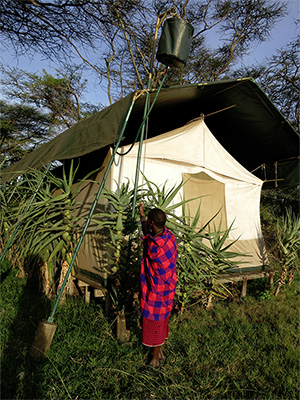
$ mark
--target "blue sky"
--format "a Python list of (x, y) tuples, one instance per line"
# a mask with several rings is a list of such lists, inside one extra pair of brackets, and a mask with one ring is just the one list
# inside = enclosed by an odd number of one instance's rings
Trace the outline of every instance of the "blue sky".
[[(286, 45), (296, 37), (296, 26), (294, 21), (298, 18), (300, 20), (300, 4), (299, 0), (289, 0), (289, 14), (279, 22), (275, 28), (271, 31), (269, 40), (254, 47), (249, 51), (248, 55), (243, 58), (241, 65), (253, 65), (261, 62), (267, 57), (271, 57), (279, 49)], [(32, 60), (24, 56), (16, 58), (8, 51), (2, 51), (0, 59), (3, 64), (13, 67), (17, 67), (32, 72), (40, 72), (43, 68), (49, 72), (55, 74), (55, 69), (58, 67), (51, 60), (45, 60), (42, 56), (38, 54)], [(86, 101), (96, 104), (102, 103), (103, 104), (108, 105), (108, 100), (104, 89), (101, 88), (95, 75), (91, 72), (87, 72), (84, 78), (88, 79), (88, 87), (89, 91), (86, 95)], [(207, 36), (207, 42), (213, 44), (215, 38)]]
[(250, 50), (248, 55), (243, 57), (242, 63), (245, 65), (250, 65), (262, 62), (266, 57), (270, 57), (277, 52), (275, 51), (286, 45), (293, 40), (296, 36), (297, 31), (296, 28), (295, 20), (300, 18), (300, 0), (288, 0), (288, 13), (275, 27), (270, 33), (269, 39), (253, 48)]

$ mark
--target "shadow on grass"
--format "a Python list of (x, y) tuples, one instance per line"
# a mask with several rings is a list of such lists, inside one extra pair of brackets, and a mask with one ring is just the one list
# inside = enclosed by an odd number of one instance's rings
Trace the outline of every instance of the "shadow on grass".
[(38, 294), (37, 282), (16, 277), (16, 270), (12, 270), (1, 277), (1, 295), (2, 305), (1, 309), (2, 317), (2, 322), (5, 328), (4, 337), (2, 341), (2, 354), (1, 367), (2, 371), (1, 382), (1, 399), (37, 399), (41, 398), (41, 394), (40, 389), (42, 380), (44, 360), (34, 360), (28, 355), (32, 344), (39, 321), (45, 318), (50, 313), (51, 305), (50, 301), (41, 294)]

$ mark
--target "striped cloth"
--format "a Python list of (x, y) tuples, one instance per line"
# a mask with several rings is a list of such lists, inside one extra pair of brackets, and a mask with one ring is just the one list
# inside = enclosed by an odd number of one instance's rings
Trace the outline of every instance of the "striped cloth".
[(150, 320), (160, 321), (166, 319), (169, 315), (172, 309), (176, 286), (177, 278), (176, 270), (177, 250), (174, 234), (165, 227), (161, 235), (153, 237), (149, 234), (142, 239), (144, 242), (144, 250), (141, 268), (141, 312), (142, 316)]

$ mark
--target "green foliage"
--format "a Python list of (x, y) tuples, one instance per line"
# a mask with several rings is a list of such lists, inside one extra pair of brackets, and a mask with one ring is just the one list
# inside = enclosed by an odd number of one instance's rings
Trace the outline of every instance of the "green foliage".
[(271, 217), (271, 223), (279, 217), (285, 214), (286, 208), (292, 208), (293, 213), (298, 215), (300, 211), (299, 187), (264, 187), (262, 191), (261, 197), (262, 213), (266, 210), (269, 214), (265, 217), (268, 221)]
[[(110, 0), (101, 2), (75, 3), (63, 3), (56, 1), (50, 4), (39, 3), (39, 14), (34, 3), (14, 4), (7, 0), (3, 0), (1, 4), (3, 17), (3, 34), (9, 43), (20, 52), (33, 52), (37, 50), (52, 60), (65, 61), (79, 56), (87, 68), (91, 68), (106, 86), (109, 98), (113, 96), (118, 97), (133, 87), (140, 89), (144, 88), (145, 78), (148, 74), (149, 58), (152, 48), (157, 15), (171, 10), (184, 19), (188, 19), (195, 29), (189, 62), (184, 71), (174, 71), (174, 82), (189, 82), (212, 81), (224, 76), (252, 48), (267, 39), (272, 29), (287, 11), (286, 3), (263, 0), (255, 2), (248, 0), (236, 0), (201, 2), (197, 0), (159, 1), (121, 1), (116, 4)], [(210, 48), (205, 40), (211, 31), (214, 35), (214, 47)], [(155, 63), (156, 78), (158, 78), (161, 67), (160, 63)], [(100, 56), (94, 63), (95, 51)], [(99, 54), (99, 43), (101, 47)]]
[(297, 220), (299, 217), (299, 189), (286, 187), (272, 188), (269, 187), (262, 190), (261, 205), (260, 209), (261, 213), (261, 223), (264, 240), (267, 248), (269, 261), (272, 268), (279, 271), (281, 268), (281, 257), (282, 259), (281, 248), (277, 232), (278, 223), (281, 225), (286, 213), (286, 209), (291, 209), (294, 216)]
[[(161, 188), (144, 177), (146, 181), (146, 188), (143, 189), (142, 196), (146, 199), (145, 203), (150, 207), (156, 207), (161, 209), (168, 215), (167, 226), (175, 235), (178, 245), (178, 259), (177, 263), (178, 281), (177, 297), (182, 308), (187, 304), (200, 300), (207, 304), (209, 296), (213, 295), (224, 299), (232, 295), (227, 287), (219, 283), (218, 278), (230, 268), (236, 265), (234, 258), (240, 254), (228, 251), (231, 245), (225, 245), (225, 242), (228, 237), (231, 227), (224, 231), (221, 230), (221, 225), (213, 231), (208, 230), (209, 224), (214, 220), (214, 216), (203, 226), (199, 227), (199, 222), (201, 210), (199, 206), (193, 219), (188, 215), (186, 205), (191, 201), (196, 199), (183, 200), (176, 203), (175, 199), (184, 184), (183, 182), (170, 190), (166, 190), (166, 184)], [(181, 216), (175, 215), (182, 212)]]
[[(60, 269), (60, 264), (65, 260), (70, 264), (70, 255), (78, 239), (78, 234), (81, 229), (79, 221), (82, 216), (78, 216), (77, 209), (79, 205), (76, 198), (81, 188), (81, 184), (88, 176), (79, 183), (74, 185), (75, 177), (78, 167), (74, 169), (72, 161), (67, 176), (64, 167), (62, 178), (57, 177), (49, 171), (37, 194), (36, 189), (45, 172), (36, 170), (32, 171), (25, 176), (17, 186), (7, 184), (3, 189), (4, 197), (10, 199), (9, 204), (5, 203), (5, 213), (3, 224), (7, 227), (2, 237), (3, 247), (19, 225), (20, 225), (11, 247), (11, 253), (18, 255), (18, 259), (22, 260), (29, 274), (36, 274), (41, 266), (46, 280), (43, 284), (51, 287), (50, 292), (55, 290), (56, 278), (57, 273)], [(35, 199), (27, 212), (25, 212), (31, 199), (35, 193)]]
[(198, 231), (193, 235), (189, 232), (188, 236), (183, 233), (181, 243), (178, 247), (179, 252), (178, 263), (178, 277), (179, 291), (178, 296), (182, 307), (192, 301), (201, 299), (202, 302), (207, 304), (209, 297), (214, 296), (224, 299), (233, 295), (228, 288), (219, 282), (222, 275), (237, 264), (233, 259), (240, 254), (227, 251), (231, 244), (223, 247), (231, 228), (221, 232), (220, 226), (215, 232), (203, 234), (204, 229)]
[(26, 153), (35, 149), (35, 148), (51, 138), (52, 129), (52, 120), (48, 115), (32, 106), (24, 104), (9, 104), (2, 100), (0, 102), (1, 115), (0, 128), (1, 132), (0, 149), (1, 156), (4, 161), (0, 168), (5, 168), (23, 158)]
[(278, 284), (276, 289), (275, 296), (279, 295), (280, 287), (286, 284), (286, 280), (288, 279), (288, 284), (290, 285), (294, 278), (295, 271), (299, 272), (299, 261), (300, 239), (300, 217), (293, 214), (291, 208), (287, 208), (285, 216), (278, 220), (277, 225), (277, 236), (279, 244), (279, 259), (281, 266), (281, 275), (278, 281)]
[(110, 294), (115, 307), (119, 309), (123, 308), (129, 297), (132, 297), (133, 293), (138, 291), (137, 285), (138, 281), (137, 276), (138, 276), (141, 259), (141, 246), (138, 240), (134, 241), (131, 246), (131, 256), (129, 261), (128, 252), (128, 237), (131, 230), (137, 231), (137, 224), (135, 220), (131, 222), (133, 194), (133, 189), (129, 189), (129, 181), (119, 186), (117, 183), (117, 188), (115, 192), (109, 190), (104, 188), (101, 198), (105, 200), (105, 206), (103, 211), (94, 214), (92, 220), (96, 225), (96, 236), (98, 231), (103, 232), (107, 239), (108, 256), (107, 259), (107, 266), (105, 270), (109, 277), (109, 281), (108, 285)]
[(300, 218), (293, 214), (291, 207), (286, 210), (286, 215), (277, 222), (277, 233), (280, 246), (280, 257), (282, 265), (289, 270), (299, 269), (299, 261), (300, 239)]
[[(63, 170), (61, 179), (49, 173), (28, 212), (24, 212), (43, 174), (38, 171), (33, 171), (16, 186), (5, 185), (4, 198), (11, 199), (10, 203), (5, 205), (5, 215), (2, 223), (5, 227), (2, 238), (4, 245), (19, 223), (21, 224), (10, 253), (18, 255), (19, 260), (23, 260), (30, 273), (37, 273), (39, 267), (43, 267), (44, 287), (51, 287), (50, 293), (54, 291), (57, 284), (61, 263), (65, 260), (69, 263), (82, 226), (82, 218), (77, 211), (80, 205), (76, 198), (86, 177), (75, 185), (75, 177), (78, 167), (74, 171), (72, 162), (68, 174)], [(200, 207), (193, 218), (185, 214), (186, 204), (193, 199), (187, 201), (183, 200), (176, 202), (183, 183), (167, 191), (166, 184), (161, 188), (144, 177), (146, 184), (138, 189), (138, 195), (149, 208), (159, 207), (167, 214), (167, 226), (174, 233), (178, 243), (178, 298), (181, 306), (200, 300), (206, 302), (210, 295), (225, 298), (231, 295), (227, 287), (219, 283), (219, 277), (237, 262), (233, 261), (237, 254), (229, 251), (230, 245), (226, 244), (230, 228), (223, 232), (220, 226), (213, 231), (207, 229), (214, 217), (199, 229)], [(107, 265), (105, 270), (108, 275), (111, 295), (116, 306), (122, 307), (134, 293), (138, 291), (138, 281), (142, 252), (136, 209), (134, 221), (131, 222), (133, 190), (129, 190), (129, 182), (117, 187), (116, 193), (104, 188), (102, 199), (105, 203), (103, 210), (96, 213), (92, 220), (95, 227), (95, 235), (102, 235), (100, 239), (107, 238)], [(128, 236), (132, 230), (134, 236), (129, 249)], [(183, 216), (175, 215), (181, 213), (183, 209)]]
[(83, 95), (86, 90), (87, 81), (82, 79), (82, 73), (79, 67), (65, 67), (61, 70), (57, 70), (55, 76), (43, 70), (41, 74), (27, 72), (20, 69), (0, 66), (2, 80), (3, 94), (14, 103), (10, 104), (6, 101), (0, 101), (1, 115), (0, 129), (1, 129), (0, 151), (5, 160), (4, 168), (18, 161), (43, 143), (47, 142), (62, 130), (70, 127), (84, 118), (98, 111), (101, 107), (92, 105), (83, 101)]
[(87, 81), (82, 79), (82, 73), (79, 67), (66, 66), (60, 70), (56, 70), (56, 75), (52, 75), (43, 69), (41, 74), (27, 72), (17, 68), (11, 68), (2, 66), (1, 70), (3, 77), (3, 82), (4, 92), (8, 98), (19, 102), (26, 103), (25, 107), (44, 110), (46, 116), (56, 130), (68, 128), (78, 122), (84, 117), (87, 116), (94, 111), (98, 110), (98, 107), (87, 104), (82, 101), (83, 94), (86, 90)]
[(93, 215), (93, 222), (97, 224), (96, 230), (105, 228), (109, 235), (111, 242), (107, 245), (111, 250), (111, 256), (108, 261), (113, 266), (110, 272), (115, 273), (119, 269), (122, 245), (125, 238), (125, 236), (129, 234), (131, 224), (130, 223), (131, 208), (132, 200), (133, 190), (129, 190), (129, 180), (125, 185), (124, 182), (121, 186), (117, 185), (116, 193), (104, 188), (102, 196), (106, 202), (104, 212)]

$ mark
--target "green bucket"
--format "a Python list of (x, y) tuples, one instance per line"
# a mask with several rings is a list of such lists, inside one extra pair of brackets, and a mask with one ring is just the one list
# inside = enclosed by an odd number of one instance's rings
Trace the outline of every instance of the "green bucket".
[(165, 65), (170, 66), (177, 68), (181, 68), (185, 66), (189, 55), (194, 29), (192, 25), (188, 22), (180, 18), (176, 17), (173, 17), (166, 20), (163, 26), (162, 33), (159, 41), (157, 55), (157, 60)]

